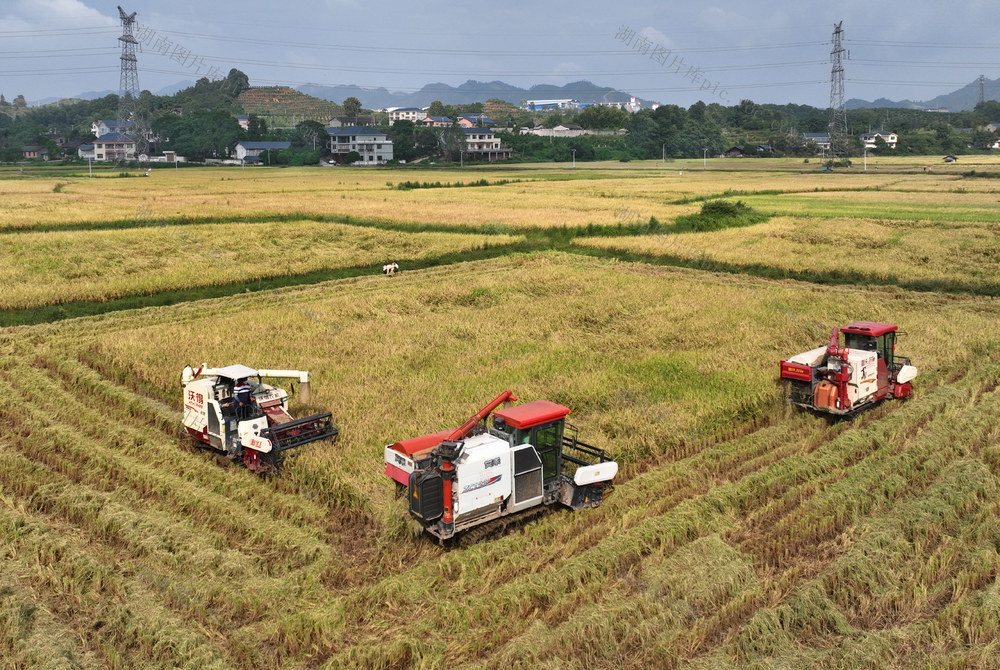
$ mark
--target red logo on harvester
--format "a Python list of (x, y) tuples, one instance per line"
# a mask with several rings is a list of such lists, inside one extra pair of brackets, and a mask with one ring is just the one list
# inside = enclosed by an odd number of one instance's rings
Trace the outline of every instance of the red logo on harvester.
[(202, 393), (198, 393), (193, 390), (188, 390), (187, 392), (186, 407), (196, 410), (202, 409), (204, 405), (204, 397)]
[(465, 493), (480, 489), (491, 485), (500, 481), (503, 475), (497, 475), (495, 476), (463, 487), (462, 493)]

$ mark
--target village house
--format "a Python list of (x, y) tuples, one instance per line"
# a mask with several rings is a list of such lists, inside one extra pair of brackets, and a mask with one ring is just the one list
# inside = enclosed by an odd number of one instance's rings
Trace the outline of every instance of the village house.
[(369, 126), (375, 123), (374, 117), (368, 116), (336, 116), (329, 119), (328, 127), (339, 128), (353, 126)]
[(484, 126), (495, 125), (496, 122), (490, 119), (483, 114), (463, 114), (459, 116), (457, 123), (464, 128), (479, 127)]
[[(91, 132), (98, 138), (113, 133), (124, 135), (130, 134), (134, 125), (134, 121), (106, 120), (97, 120), (92, 123)], [(145, 123), (144, 138), (149, 141), (153, 141), (150, 125)]]
[(126, 160), (136, 160), (136, 145), (134, 139), (128, 136), (115, 132), (101, 134), (94, 142), (94, 160), (103, 161)]
[(390, 109), (389, 113), (389, 125), (391, 125), (397, 121), (402, 120), (411, 121), (415, 123), (427, 115), (423, 109), (415, 107), (407, 107), (403, 108)]
[(326, 129), (330, 137), (329, 145), (331, 153), (337, 158), (341, 160), (352, 151), (357, 152), (361, 159), (354, 164), (361, 165), (372, 165), (383, 164), (393, 159), (393, 143), (385, 133), (365, 126), (350, 126), (342, 128), (335, 128), (331, 127)]
[(829, 133), (803, 133), (804, 140), (811, 141), (816, 144), (817, 148), (820, 152), (829, 151), (831, 146)]
[(35, 159), (48, 160), (48, 150), (42, 146), (31, 145), (22, 147), (22, 156), (26, 159)]
[(447, 127), (453, 125), (454, 121), (450, 117), (427, 116), (418, 121), (418, 125), (429, 127)]
[(463, 128), (466, 138), (465, 154), (471, 160), (493, 161), (506, 159), (511, 157), (511, 149), (502, 146), (500, 140), (496, 137), (491, 129), (485, 128)]
[[(254, 162), (265, 162), (260, 156), (266, 152), (284, 150), (288, 149), (292, 144), (288, 141), (242, 141), (235, 146), (233, 156), (238, 160), (245, 163)], [(268, 160), (271, 157), (267, 155)]]
[(895, 149), (898, 141), (898, 134), (881, 131), (875, 132), (862, 134), (860, 137), (864, 147), (868, 149), (874, 149), (876, 146), (876, 138), (881, 137), (889, 149)]

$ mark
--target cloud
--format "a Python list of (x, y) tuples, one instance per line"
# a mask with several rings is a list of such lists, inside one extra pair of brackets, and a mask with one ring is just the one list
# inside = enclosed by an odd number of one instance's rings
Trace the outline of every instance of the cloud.
[(96, 25), (104, 25), (113, 26), (119, 23), (116, 17), (105, 16), (99, 11), (88, 6), (79, 0), (20, 0), (12, 12), (12, 18), (22, 18), (26, 24), (32, 25), (36, 20), (45, 20), (45, 25), (34, 25), (36, 29), (52, 28), (52, 22), (91, 26)]
[(698, 16), (699, 21), (707, 28), (713, 30), (735, 30), (743, 28), (750, 24), (746, 18), (734, 12), (727, 11), (717, 7), (710, 7), (701, 11)]
[(669, 48), (674, 48), (675, 44), (673, 40), (657, 29), (652, 27), (645, 27), (638, 32), (654, 43), (658, 43), (663, 46)]

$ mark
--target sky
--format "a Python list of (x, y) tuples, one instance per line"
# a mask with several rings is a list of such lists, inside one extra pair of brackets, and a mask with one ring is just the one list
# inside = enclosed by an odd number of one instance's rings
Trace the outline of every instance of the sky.
[[(830, 104), (831, 38), (835, 24), (843, 21), (845, 98), (927, 100), (970, 83), (983, 73), (987, 79), (1000, 78), (1000, 38), (995, 36), (1000, 4), (966, 0), (958, 12), (952, 3), (923, 0), (843, 0), (833, 3), (792, 1), (624, 2), (581, 0), (566, 4), (509, 0), (503, 2), (315, 0), (135, 1), (123, 0), (126, 12), (136, 12), (142, 42), (138, 56), (140, 87), (154, 92), (178, 82), (225, 75), (232, 66), (245, 72), (253, 85), (348, 84), (411, 92), (429, 83), (500, 80), (518, 86), (586, 80), (657, 102), (687, 106), (699, 100), (733, 105), (746, 98), (759, 103), (798, 103), (825, 108)], [(0, 91), (9, 100), (22, 93), (28, 101), (73, 96), (87, 91), (119, 91), (121, 21), (115, 0), (0, 0)]]

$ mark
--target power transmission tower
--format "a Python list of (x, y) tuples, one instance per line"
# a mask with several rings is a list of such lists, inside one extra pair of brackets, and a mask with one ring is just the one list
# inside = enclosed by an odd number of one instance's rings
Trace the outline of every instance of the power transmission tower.
[(843, 61), (849, 56), (842, 45), (843, 32), (842, 21), (835, 26), (832, 38), (833, 47), (831, 53), (832, 70), (831, 75), (830, 114), (829, 129), (831, 152), (831, 157), (848, 157), (849, 150), (847, 117), (845, 105), (845, 84)]
[(131, 122), (131, 126), (126, 126), (124, 134), (130, 137), (135, 143), (136, 157), (147, 152), (144, 124), (142, 122), (139, 104), (139, 86), (137, 69), (136, 48), (137, 42), (133, 33), (137, 13), (128, 14), (118, 5), (122, 27), (122, 36), (118, 38), (121, 44), (121, 69), (118, 117), (119, 122)]
[(982, 73), (978, 78), (979, 92), (979, 103), (985, 102), (985, 77)]

